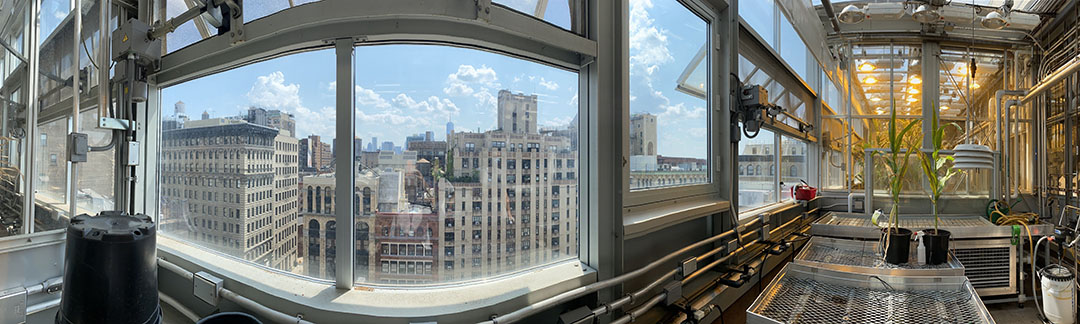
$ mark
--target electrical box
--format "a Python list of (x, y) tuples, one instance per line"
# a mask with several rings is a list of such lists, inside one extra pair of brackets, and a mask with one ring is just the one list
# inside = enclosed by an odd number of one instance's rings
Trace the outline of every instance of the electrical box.
[(17, 287), (0, 292), (0, 323), (25, 323), (26, 319), (27, 296), (25, 288)]
[(134, 55), (139, 62), (144, 65), (149, 65), (157, 60), (161, 58), (161, 41), (156, 39), (152, 41), (149, 37), (150, 26), (136, 19), (129, 19), (118, 27), (113, 33), (112, 38), (112, 59), (115, 61), (121, 61), (127, 59), (128, 55)]
[(135, 166), (139, 165), (139, 142), (133, 141), (129, 142), (128, 141), (127, 162), (127, 166)]
[(740, 101), (743, 106), (754, 107), (769, 106), (768, 97), (768, 92), (766, 88), (760, 85), (752, 85), (750, 86), (745, 86), (742, 90), (740, 96)]
[(87, 162), (87, 157), (89, 149), (87, 134), (81, 133), (71, 133), (68, 135), (67, 152), (69, 162)]
[(193, 279), (193, 294), (199, 299), (213, 306), (217, 306), (220, 297), (219, 292), (223, 285), (223, 280), (205, 272), (199, 272), (194, 274)]

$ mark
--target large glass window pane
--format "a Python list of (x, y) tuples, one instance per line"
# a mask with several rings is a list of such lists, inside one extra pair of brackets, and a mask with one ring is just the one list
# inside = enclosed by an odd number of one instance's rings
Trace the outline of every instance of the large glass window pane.
[(675, 0), (630, 1), (629, 57), (630, 73), (630, 125), (629, 129), (630, 171), (630, 189), (635, 190), (708, 183), (708, 154), (709, 150), (707, 92), (699, 89), (708, 89), (707, 80), (685, 87), (685, 82), (699, 66), (707, 67), (703, 47), (709, 40), (708, 23)]
[(27, 70), (28, 46), (32, 40), (27, 37), (31, 20), (30, 2), (22, 1), (8, 4), (5, 13), (0, 15), (0, 20), (5, 22), (0, 30), (0, 41), (7, 46), (0, 46), (0, 109), (6, 118), (0, 119), (0, 237), (19, 234), (24, 229), (23, 216), (24, 186), (29, 177), (25, 171), (26, 165), (34, 161), (23, 161), (23, 154), (27, 151), (29, 142), (27, 136), (28, 124), (26, 118), (28, 111), (28, 91), (32, 85), (29, 84)]
[(572, 26), (578, 11), (580, 12), (580, 6), (585, 2), (578, 0), (558, 0), (554, 1), (542, 0), (494, 0), (493, 2), (535, 17), (567, 30), (575, 30), (580, 29), (580, 26)]
[(744, 1), (739, 3), (739, 15), (758, 35), (762, 37), (769, 46), (775, 46), (774, 31), (775, 14), (774, 0), (759, 0), (757, 1)]
[[(104, 151), (97, 151), (89, 152), (85, 163), (80, 163), (78, 175), (77, 214), (82, 213), (94, 214), (104, 210), (114, 210), (114, 200), (115, 148)], [(83, 111), (80, 115), (80, 132), (87, 134), (89, 145), (95, 147), (105, 147), (111, 143), (113, 134), (111, 130), (98, 128), (98, 111), (96, 107), (90, 110)]]
[(244, 2), (244, 17), (245, 23), (267, 16), (282, 10), (308, 3), (320, 1), (321, 0), (248, 0)]
[(442, 46), (420, 45), (385, 45), (356, 47), (357, 77), (356, 161), (359, 172), (354, 190), (357, 228), (357, 284), (417, 284), (449, 282), (488, 277), (573, 258), (578, 255), (578, 86), (576, 73), (484, 51)]
[[(163, 113), (162, 146), (160, 157), (161, 207), (160, 226), (164, 235), (278, 270), (319, 278), (334, 278), (336, 224), (333, 220), (333, 192), (311, 181), (303, 184), (301, 174), (332, 184), (334, 180), (330, 145), (335, 133), (335, 93), (331, 84), (335, 78), (334, 51), (322, 50), (277, 58), (179, 84), (162, 90), (162, 102), (174, 109)], [(318, 208), (311, 213), (300, 214), (302, 202)], [(236, 96), (208, 96), (207, 93), (232, 93)]]
[(786, 136), (781, 136), (781, 162), (779, 171), (780, 175), (782, 200), (788, 200), (792, 199), (792, 193), (790, 189), (804, 181), (808, 181), (807, 143), (802, 140)]
[(777, 202), (776, 163), (776, 135), (768, 130), (763, 129), (753, 138), (744, 138), (738, 142), (738, 160), (739, 211), (741, 212)]
[(809, 83), (807, 78), (810, 74), (808, 70), (807, 57), (808, 51), (805, 43), (795, 30), (791, 23), (784, 15), (780, 15), (779, 18), (781, 29), (780, 53), (782, 58), (796, 73), (801, 78)]
[(68, 167), (66, 151), (66, 136), (69, 132), (69, 119), (65, 117), (48, 122), (38, 124), (37, 141), (34, 153), (35, 191), (35, 197), (36, 203), (42, 206), (41, 210), (35, 210), (35, 231), (43, 231), (65, 227), (68, 216), (67, 193), (67, 175)]

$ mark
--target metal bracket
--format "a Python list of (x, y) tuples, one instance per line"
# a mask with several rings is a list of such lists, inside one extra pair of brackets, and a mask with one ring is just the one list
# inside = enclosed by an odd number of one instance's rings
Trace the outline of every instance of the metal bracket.
[(676, 303), (680, 299), (682, 298), (682, 281), (673, 281), (664, 287), (665, 296), (665, 300), (664, 305), (669, 306)]
[(487, 22), (490, 22), (490, 15), (492, 7), (491, 0), (475, 0), (477, 12), (477, 19)]
[(586, 321), (584, 320), (592, 315), (591, 311), (588, 307), (582, 306), (564, 313), (560, 314), (558, 321), (559, 324), (567, 324), (590, 323), (595, 321)]
[(683, 261), (682, 261), (677, 272), (677, 278), (682, 279), (693, 273), (697, 270), (698, 262), (698, 257), (691, 257)]
[(244, 31), (243, 0), (226, 0), (223, 2), (231, 8), (230, 13), (229, 37), (231, 45), (238, 45), (246, 40), (246, 36)]
[(199, 272), (194, 274), (193, 279), (193, 294), (199, 299), (213, 306), (217, 306), (220, 297), (219, 292), (223, 287), (223, 280), (205, 272)]
[(58, 277), (49, 280), (44, 283), (44, 292), (48, 294), (54, 294), (58, 293), (62, 291), (62, 281), (63, 283), (62, 277)]
[(771, 228), (768, 223), (769, 213), (759, 215), (760, 219), (761, 227), (760, 241), (768, 241), (770, 237), (770, 232)]
[[(98, 127), (101, 128), (111, 129), (126, 130), (130, 129), (141, 130), (141, 124), (137, 123), (133, 123), (132, 121), (128, 120), (112, 118), (104, 117), (99, 118), (99, 123)], [(136, 126), (133, 128), (130, 126), (134, 124)]]

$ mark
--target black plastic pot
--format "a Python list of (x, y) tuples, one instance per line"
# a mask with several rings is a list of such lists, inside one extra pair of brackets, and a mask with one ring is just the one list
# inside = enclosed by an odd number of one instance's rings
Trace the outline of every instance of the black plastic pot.
[(924, 234), (922, 240), (926, 253), (927, 264), (934, 265), (942, 264), (947, 262), (949, 258), (949, 242), (951, 238), (951, 233), (946, 230), (925, 229), (923, 232)]
[(903, 228), (894, 229), (890, 227), (883, 235), (883, 239), (880, 244), (886, 245), (885, 256), (885, 261), (891, 264), (903, 264), (907, 263), (910, 255), (911, 238), (912, 234), (910, 230)]
[(259, 320), (249, 314), (237, 312), (224, 312), (209, 316), (200, 320), (195, 324), (262, 324)]

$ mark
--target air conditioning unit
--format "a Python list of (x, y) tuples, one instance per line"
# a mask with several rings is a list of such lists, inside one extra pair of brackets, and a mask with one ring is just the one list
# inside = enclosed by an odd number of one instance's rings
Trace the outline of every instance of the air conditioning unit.
[(868, 3), (864, 9), (869, 19), (876, 20), (894, 20), (899, 19), (907, 13), (902, 2), (898, 2), (896, 3)]
[(1041, 23), (1041, 18), (1035, 14), (1012, 12), (1006, 17), (1008, 24), (1004, 27), (1007, 29), (1017, 29), (1029, 31), (1033, 30)]

